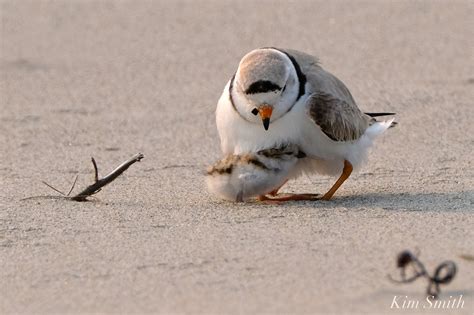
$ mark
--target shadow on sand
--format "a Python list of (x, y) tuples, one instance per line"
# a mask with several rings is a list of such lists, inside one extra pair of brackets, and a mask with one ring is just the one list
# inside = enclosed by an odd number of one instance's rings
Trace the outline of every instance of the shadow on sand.
[(328, 207), (333, 207), (362, 208), (369, 208), (378, 207), (387, 210), (416, 211), (431, 211), (435, 212), (456, 211), (474, 211), (474, 191), (461, 191), (463, 192), (439, 193), (374, 193), (368, 194), (336, 197), (331, 201), (324, 204)]

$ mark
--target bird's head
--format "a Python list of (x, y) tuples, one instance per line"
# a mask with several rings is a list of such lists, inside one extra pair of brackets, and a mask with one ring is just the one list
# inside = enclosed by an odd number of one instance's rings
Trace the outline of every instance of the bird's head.
[(299, 89), (297, 74), (291, 61), (288, 56), (278, 50), (269, 48), (270, 49), (258, 49), (251, 52), (242, 58), (235, 77), (233, 95), (234, 104), (241, 115), (250, 122), (262, 124), (267, 131), (271, 123), (287, 113), (296, 100)]

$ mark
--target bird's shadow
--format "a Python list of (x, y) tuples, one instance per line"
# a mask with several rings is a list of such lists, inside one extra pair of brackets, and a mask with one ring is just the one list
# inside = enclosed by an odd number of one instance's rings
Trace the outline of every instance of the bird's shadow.
[(444, 212), (451, 211), (455, 212), (470, 211), (474, 210), (474, 191), (470, 191), (435, 193), (424, 192), (422, 193), (408, 193), (404, 192), (396, 193), (372, 193), (360, 195), (336, 196), (330, 202), (325, 202), (325, 206), (329, 207), (366, 208), (382, 208), (391, 211), (423, 211)]

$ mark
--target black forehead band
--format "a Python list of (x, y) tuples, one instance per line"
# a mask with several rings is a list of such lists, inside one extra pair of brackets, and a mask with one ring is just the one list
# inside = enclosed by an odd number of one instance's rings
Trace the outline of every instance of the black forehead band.
[(283, 88), (270, 81), (266, 80), (260, 80), (251, 84), (245, 91), (246, 94), (250, 94), (265, 93), (273, 91), (281, 90)]

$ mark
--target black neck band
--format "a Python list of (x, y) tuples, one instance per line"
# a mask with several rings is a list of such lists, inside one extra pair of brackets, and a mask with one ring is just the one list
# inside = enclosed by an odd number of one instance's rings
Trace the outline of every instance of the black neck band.
[(299, 82), (299, 92), (296, 100), (295, 103), (299, 100), (299, 98), (305, 94), (306, 75), (303, 73), (299, 65), (294, 58), (294, 57), (287, 53), (283, 51), (281, 51), (275, 48), (273, 48), (283, 53), (289, 58), (293, 65), (295, 69)]

